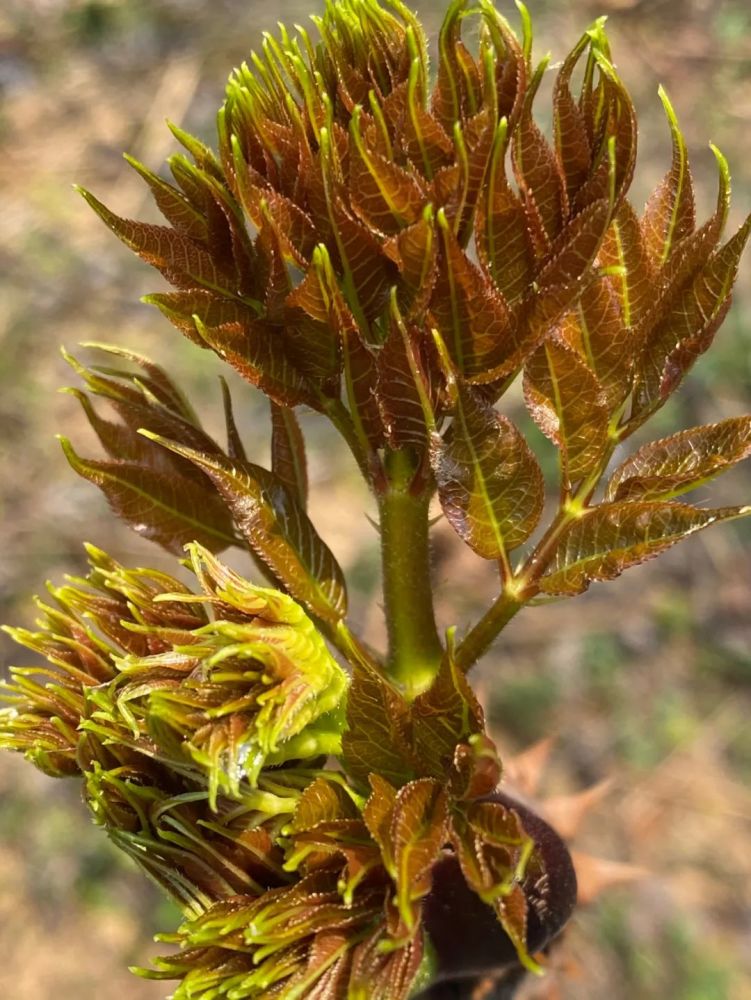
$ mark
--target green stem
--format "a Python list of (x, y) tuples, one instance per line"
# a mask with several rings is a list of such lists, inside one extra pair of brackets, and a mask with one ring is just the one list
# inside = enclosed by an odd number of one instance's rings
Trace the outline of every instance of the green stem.
[(503, 591), (492, 606), (470, 631), (458, 646), (455, 653), (455, 662), (458, 668), (466, 673), (490, 647), (499, 633), (525, 604), (525, 600), (511, 595)]
[(562, 495), (561, 504), (555, 517), (529, 557), (512, 577), (506, 577), (504, 589), (495, 602), (456, 648), (455, 661), (460, 669), (467, 672), (492, 644), (495, 638), (521, 608), (539, 593), (539, 580), (555, 553), (559, 539), (570, 524), (585, 511), (606, 469), (617, 443), (620, 439), (618, 431), (619, 414), (613, 416), (610, 426), (610, 443), (597, 468), (582, 482), (571, 496)]
[(409, 696), (415, 696), (427, 687), (437, 672), (443, 652), (437, 631), (433, 607), (429, 559), (429, 517), (430, 489), (416, 495), (410, 489), (415, 470), (408, 455), (402, 451), (388, 451), (386, 456), (387, 486), (379, 498), (384, 603), (389, 644), (387, 671)]

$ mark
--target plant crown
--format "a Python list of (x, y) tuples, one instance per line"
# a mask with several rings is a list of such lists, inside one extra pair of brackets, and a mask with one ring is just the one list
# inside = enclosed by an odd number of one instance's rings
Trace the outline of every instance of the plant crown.
[[(544, 864), (514, 809), (487, 798), (501, 779), (501, 764), (466, 673), (520, 608), (547, 598), (580, 594), (712, 524), (750, 514), (750, 507), (707, 509), (678, 499), (751, 454), (751, 416), (734, 417), (647, 443), (613, 467), (616, 451), (671, 397), (724, 320), (751, 219), (722, 243), (730, 196), (728, 164), (716, 148), (720, 190), (712, 216), (697, 225), (686, 146), (668, 97), (661, 92), (672, 140), (672, 163), (639, 217), (627, 199), (636, 160), (637, 127), (633, 104), (613, 64), (602, 19), (586, 31), (555, 74), (551, 143), (534, 120), (533, 105), (548, 62), (533, 63), (531, 20), (522, 4), (520, 37), (489, 0), (451, 0), (441, 29), (432, 84), (422, 26), (399, 0), (327, 0), (315, 40), (303, 28), (265, 36), (260, 50), (232, 74), (218, 119), (218, 152), (172, 125), (183, 152), (170, 157), (171, 182), (129, 157), (168, 223), (160, 226), (121, 218), (86, 191), (80, 192), (109, 228), (173, 286), (146, 298), (192, 342), (217, 354), (271, 402), (271, 468), (248, 459), (224, 382), (227, 447), (213, 441), (165, 369), (125, 349), (94, 344), (106, 363), (91, 367), (66, 356), (86, 388), (73, 388), (108, 457), (83, 458), (62, 438), (72, 469), (101, 488), (113, 511), (140, 534), (187, 558), (191, 587), (156, 570), (130, 569), (89, 545), (90, 573), (49, 590), (37, 631), (8, 630), (47, 664), (14, 668), (0, 725), (0, 741), (52, 776), (78, 775), (95, 822), (184, 908), (185, 923), (169, 940), (180, 947), (143, 975), (178, 980), (176, 1000), (256, 997), (403, 1000), (430, 979), (431, 953), (420, 920), (433, 866), (446, 849), (455, 853), (468, 886), (492, 908), (528, 968), (525, 928)], [(327, 416), (342, 435), (378, 504), (388, 648), (383, 656), (362, 643), (348, 623), (346, 576), (308, 516), (305, 446), (297, 412), (309, 408)], [(501, 583), (495, 603), (463, 637), (436, 629), (429, 566), (429, 506), (435, 495), (447, 522), (478, 557), (497, 564)], [(528, 412), (559, 455), (558, 498), (543, 525), (544, 477), (531, 446), (498, 404), (519, 377)], [(216, 559), (227, 546), (246, 548), (271, 587), (254, 586)], [(93, 400), (105, 399), (118, 419), (103, 418)], [(461, 40), (470, 21), (476, 41)]]

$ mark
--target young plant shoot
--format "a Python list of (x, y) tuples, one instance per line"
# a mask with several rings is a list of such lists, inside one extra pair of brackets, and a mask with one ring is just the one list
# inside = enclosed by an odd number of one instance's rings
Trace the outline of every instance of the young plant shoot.
[[(170, 181), (130, 157), (167, 222), (161, 226), (122, 218), (86, 190), (80, 193), (108, 227), (173, 287), (146, 297), (184, 336), (221, 359), (270, 400), (271, 461), (265, 469), (238, 435), (225, 383), (226, 446), (211, 439), (168, 371), (122, 347), (95, 345), (105, 363), (92, 367), (67, 357), (83, 386), (74, 388), (106, 456), (83, 458), (65, 436), (61, 444), (72, 469), (101, 489), (116, 516), (173, 554), (193, 574), (190, 586), (157, 570), (128, 568), (89, 544), (89, 574), (48, 589), (37, 631), (7, 630), (46, 663), (13, 668), (0, 718), (0, 745), (22, 753), (47, 775), (79, 778), (95, 823), (183, 908), (183, 926), (162, 938), (176, 947), (140, 975), (171, 981), (174, 1000), (402, 1000), (507, 968), (543, 971), (545, 946), (566, 922), (576, 899), (575, 876), (564, 844), (538, 816), (498, 790), (503, 769), (468, 674), (508, 622), (531, 602), (577, 595), (716, 523), (749, 515), (751, 507), (699, 507), (681, 498), (751, 454), (751, 416), (738, 416), (629, 449), (628, 440), (669, 400), (724, 321), (751, 219), (727, 237), (730, 184), (727, 163), (717, 148), (718, 196), (710, 218), (698, 222), (685, 142), (667, 95), (661, 93), (672, 143), (671, 166), (639, 216), (627, 198), (636, 162), (637, 126), (633, 104), (612, 60), (603, 19), (588, 28), (554, 74), (551, 139), (537, 125), (534, 105), (548, 60), (533, 61), (531, 19), (521, 3), (519, 32), (489, 0), (452, 0), (445, 15), (432, 71), (420, 22), (399, 0), (327, 0), (311, 31), (279, 29), (229, 78), (214, 151), (176, 126)], [(346, 576), (306, 512), (305, 412), (330, 418), (378, 504), (386, 649), (371, 649), (348, 622)], [(498, 598), (472, 626), (437, 628), (430, 577), (431, 503), (476, 556), (498, 566)], [(559, 453), (557, 503), (547, 505), (539, 460), (509, 415), (506, 393), (519, 378), (528, 412)], [(242, 577), (217, 556), (234, 545), (250, 555)]]

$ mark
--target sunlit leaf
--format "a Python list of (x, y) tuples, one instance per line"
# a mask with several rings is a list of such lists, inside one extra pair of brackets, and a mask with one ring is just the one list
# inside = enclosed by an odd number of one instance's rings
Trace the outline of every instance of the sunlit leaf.
[(476, 213), (475, 234), (478, 256), (488, 270), (495, 285), (511, 306), (524, 294), (533, 273), (533, 248), (528, 230), (527, 216), (521, 200), (508, 183), (505, 166), (506, 125), (503, 121), (496, 133), (489, 167), (486, 187)]
[(454, 756), (458, 744), (466, 742), (474, 735), (483, 731), (484, 718), (482, 709), (464, 674), (457, 667), (449, 649), (443, 660), (438, 673), (429, 689), (421, 694), (412, 702), (410, 714), (414, 744), (418, 752), (423, 775), (442, 778)]
[(751, 455), (751, 416), (729, 418), (713, 425), (696, 427), (644, 445), (617, 468), (611, 477), (607, 487), (607, 499), (612, 501), (629, 500), (667, 500), (699, 487)]
[(394, 847), (395, 878), (397, 890), (397, 904), (401, 918), (409, 931), (414, 929), (417, 918), (415, 903), (426, 894), (430, 887), (430, 868), (436, 860), (447, 839), (448, 819), (448, 808), (446, 794), (439, 781), (425, 778), (410, 782), (399, 790), (396, 797), (391, 828), (391, 837)]
[(651, 332), (640, 362), (640, 378), (638, 388), (638, 399), (641, 406), (654, 405), (668, 397), (676, 388), (698, 357), (708, 349), (729, 308), (732, 289), (737, 276), (740, 259), (751, 232), (751, 215), (733, 237), (708, 260), (685, 289), (677, 296), (657, 328)]
[(542, 474), (534, 456), (522, 436), (510, 421), (479, 400), (469, 389), (458, 388), (450, 440), (435, 438), (432, 444), (432, 460), (442, 508), (453, 528), (472, 549), (484, 558), (497, 559), (526, 540), (534, 529), (542, 510), (543, 496)]
[(237, 278), (230, 273), (219, 269), (212, 255), (186, 235), (170, 228), (119, 218), (87, 191), (81, 189), (82, 195), (110, 229), (132, 250), (163, 273), (167, 280), (182, 289), (202, 288), (219, 292), (232, 297), (237, 293)]
[(438, 45), (439, 51), (438, 76), (432, 99), (431, 111), (449, 133), (455, 123), (477, 111), (481, 100), (480, 74), (474, 59), (461, 41), (461, 20), (467, 0), (451, 0), (441, 26)]
[(527, 210), (538, 214), (545, 236), (552, 241), (560, 232), (563, 218), (565, 191), (565, 182), (558, 162), (547, 141), (533, 119), (530, 111), (525, 109), (512, 141), (512, 161), (520, 193), (527, 205)]
[(364, 222), (376, 230), (390, 235), (404, 227), (415, 223), (420, 219), (427, 196), (414, 177), (376, 151), (368, 149), (361, 131), (361, 115), (357, 107), (350, 121), (351, 149), (349, 175), (350, 190), (353, 208)]
[(332, 553), (319, 536), (299, 503), (277, 477), (259, 466), (230, 459), (224, 456), (201, 453), (172, 441), (148, 435), (160, 444), (191, 461), (201, 469), (212, 481), (232, 513), (238, 528), (256, 553), (288, 591), (318, 617), (334, 623), (346, 614), (347, 599), (343, 574)]
[(245, 324), (237, 323), (227, 323), (217, 327), (204, 326), (196, 317), (196, 329), (204, 343), (212, 348), (249, 382), (259, 388), (280, 405), (292, 406), (304, 403), (313, 406), (317, 406), (317, 398), (310, 384), (293, 364), (284, 349), (280, 331), (260, 321)]
[(559, 341), (551, 339), (543, 344), (528, 362), (525, 369), (524, 392), (529, 411), (541, 430), (560, 447), (564, 482), (568, 485), (577, 482), (595, 469), (605, 453), (608, 441), (608, 414), (602, 390), (594, 374), (576, 353)]
[(424, 405), (431, 406), (434, 394), (429, 381), (431, 368), (425, 361), (423, 346), (418, 330), (414, 328), (407, 329), (398, 314), (393, 314), (386, 340), (376, 359), (377, 370), (376, 397), (384, 429), (391, 447), (399, 448), (411, 445), (421, 448), (427, 443), (427, 427)]
[(386, 950), (380, 947), (386, 940), (383, 930), (379, 929), (355, 949), (352, 974), (347, 1000), (370, 1000), (376, 996), (380, 1000), (399, 1000), (410, 995), (420, 972), (425, 948), (422, 935), (418, 933), (397, 950)]
[(214, 328), (235, 323), (244, 324), (252, 322), (257, 317), (257, 310), (249, 305), (219, 296), (203, 289), (192, 289), (184, 291), (151, 294), (144, 297), (142, 301), (156, 306), (165, 317), (191, 341), (205, 348), (210, 347), (196, 330), (196, 317), (206, 328)]
[(458, 242), (443, 212), (439, 210), (438, 219), (442, 248), (439, 259), (438, 274), (430, 306), (437, 327), (459, 371), (468, 377), (484, 374), (490, 369), (495, 368), (513, 353), (516, 343), (509, 310), (502, 298), (476, 265), (472, 263)]
[(540, 582), (541, 589), (547, 593), (574, 594), (584, 592), (593, 581), (614, 579), (627, 568), (644, 562), (681, 540), (713, 524), (751, 514), (751, 507), (738, 507), (709, 510), (695, 508), (678, 502), (643, 501), (602, 503), (584, 512), (573, 521), (561, 537), (550, 565)]
[(286, 407), (281, 407), (271, 401), (272, 434), (271, 447), (272, 473), (286, 486), (304, 510), (307, 502), (308, 481), (304, 439), (294, 411)]
[(290, 834), (310, 830), (319, 824), (344, 819), (359, 819), (359, 814), (357, 808), (350, 797), (339, 783), (318, 777), (303, 791), (298, 801), (297, 807), (288, 829)]
[(611, 213), (611, 203), (606, 199), (599, 199), (588, 206), (565, 226), (558, 237), (551, 244), (548, 261), (540, 271), (536, 281), (540, 288), (563, 286), (581, 279), (594, 261), (606, 232)]
[(162, 214), (173, 227), (184, 232), (187, 236), (199, 242), (204, 242), (208, 235), (206, 219), (181, 191), (175, 188), (134, 158), (126, 154), (125, 159), (143, 178), (149, 186), (155, 201)]
[(610, 276), (608, 280), (617, 293), (623, 325), (627, 328), (634, 328), (643, 320), (653, 301), (653, 271), (647, 254), (638, 220), (632, 206), (627, 202), (623, 202), (612, 220), (600, 249), (599, 262), (604, 268), (619, 268), (622, 273)]
[(430, 299), (436, 275), (437, 243), (432, 208), (428, 207), (419, 221), (401, 230), (388, 247), (399, 268), (401, 281), (398, 291), (399, 304), (406, 317), (419, 316), (423, 313)]
[(591, 161), (590, 141), (583, 113), (574, 99), (570, 89), (570, 82), (573, 71), (589, 39), (586, 34), (578, 45), (569, 54), (560, 69), (556, 78), (553, 99), (553, 117), (556, 152), (566, 184), (569, 200), (573, 197), (586, 180), (589, 174)]
[(379, 845), (385, 866), (392, 876), (395, 874), (393, 851), (394, 846), (391, 835), (391, 827), (396, 801), (396, 789), (377, 772), (369, 774), (371, 793), (363, 809), (363, 818), (375, 842)]
[(695, 223), (695, 209), (693, 189), (685, 140), (680, 130), (675, 113), (665, 91), (661, 87), (659, 92), (670, 127), (672, 140), (672, 160), (670, 169), (651, 196), (646, 206), (642, 224), (646, 248), (651, 260), (660, 266), (668, 259), (675, 244), (692, 231)]
[(385, 681), (359, 671), (355, 674), (349, 694), (347, 708), (347, 730), (343, 737), (343, 765), (347, 773), (365, 786), (371, 774), (379, 775), (398, 788), (413, 776), (407, 727), (408, 707), (402, 696)]
[(458, 801), (470, 802), (490, 795), (496, 791), (501, 779), (503, 771), (497, 748), (491, 739), (484, 732), (476, 732), (469, 738), (468, 742), (459, 744), (455, 750), (450, 785), (451, 796)]
[(196, 539), (210, 549), (217, 550), (236, 543), (231, 516), (225, 505), (210, 486), (203, 488), (191, 480), (174, 472), (170, 474), (132, 462), (86, 460), (77, 455), (67, 438), (60, 438), (65, 454), (74, 471), (100, 488), (114, 513), (139, 534), (162, 545), (173, 553), (181, 553), (185, 544)]
[(562, 319), (560, 326), (560, 338), (575, 349), (595, 376), (600, 388), (603, 400), (609, 411), (614, 412), (630, 390), (635, 348), (632, 338), (623, 323), (616, 294), (607, 279), (601, 279), (590, 284), (582, 294), (576, 307)]

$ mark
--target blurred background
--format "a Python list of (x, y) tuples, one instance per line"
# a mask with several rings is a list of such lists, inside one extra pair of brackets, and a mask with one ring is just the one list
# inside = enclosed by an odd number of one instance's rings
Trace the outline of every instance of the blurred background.
[[(576, 839), (576, 848), (646, 869), (646, 878), (607, 892), (578, 914), (556, 958), (556, 973), (529, 995), (570, 1000), (629, 999), (740, 1000), (751, 995), (751, 525), (740, 523), (701, 534), (669, 554), (569, 603), (528, 610), (510, 625), (482, 667), (479, 679), (495, 733), (509, 754), (555, 733), (542, 791), (561, 796), (609, 777), (611, 790), (588, 817)], [(57, 349), (91, 339), (141, 350), (167, 365), (193, 397), (209, 432), (221, 435), (218, 359), (184, 340), (138, 297), (159, 287), (159, 278), (112, 237), (70, 187), (75, 182), (89, 187), (121, 216), (151, 217), (144, 186), (120, 157), (123, 149), (156, 170), (175, 148), (165, 117), (210, 140), (226, 76), (277, 19), (294, 24), (319, 7), (314, 0), (2, 0), (0, 30), (0, 621), (29, 626), (34, 616), (31, 598), (48, 580), (83, 571), (81, 540), (91, 540), (125, 562), (171, 567), (169, 558), (113, 521), (99, 492), (69, 471), (53, 435), (63, 429), (84, 455), (96, 453), (76, 399), (57, 390), (75, 381)], [(134, 979), (125, 967), (148, 962), (154, 932), (173, 929), (179, 917), (91, 825), (74, 783), (52, 782), (9, 753), (0, 757), (0, 995), (11, 1000), (144, 1000), (164, 997), (166, 987)], [(594, 17), (607, 13), (615, 60), (634, 96), (641, 124), (640, 163), (632, 197), (638, 209), (669, 163), (669, 135), (656, 94), (658, 81), (667, 86), (688, 141), (701, 210), (706, 217), (715, 199), (716, 179), (709, 138), (729, 156), (734, 182), (733, 225), (751, 208), (751, 8), (746, 0), (530, 0), (538, 57), (551, 49), (555, 65)], [(347, 457), (314, 414), (302, 415), (310, 450), (313, 519), (349, 574), (356, 620), (373, 642), (380, 634), (377, 539), (362, 512), (373, 513)], [(733, 310), (710, 353), (650, 429), (653, 436), (748, 411), (751, 403), (751, 254), (746, 253)], [(493, 597), (494, 574), (439, 523), (434, 530), (440, 622), (467, 627)], [(254, 461), (264, 461), (268, 436), (264, 403), (236, 379), (232, 384), (238, 421)], [(713, 503), (749, 502), (750, 470), (738, 470), (710, 487)], [(443, 2), (413, 2), (434, 38)], [(1, 634), (1, 663), (24, 663), (24, 655)], [(515, 415), (537, 444), (541, 443), (520, 412)]]

